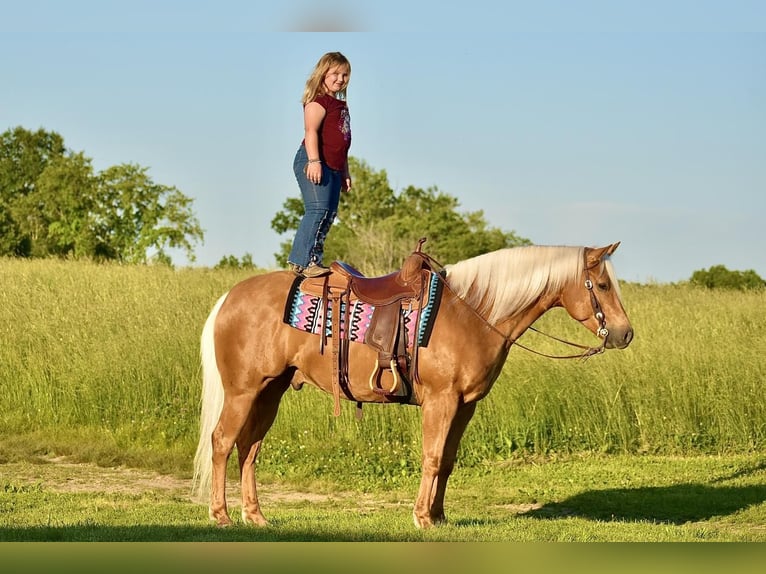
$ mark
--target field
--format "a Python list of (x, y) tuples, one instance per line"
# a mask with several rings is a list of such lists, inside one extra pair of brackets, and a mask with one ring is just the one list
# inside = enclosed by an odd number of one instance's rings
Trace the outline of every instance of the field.
[[(497, 540), (766, 540), (766, 458), (766, 399), (761, 385), (766, 378), (766, 292), (707, 291), (684, 285), (623, 285), (623, 298), (637, 336), (628, 350), (609, 352), (586, 361), (553, 361), (514, 348), (498, 383), (480, 406), (463, 440), (447, 499), (448, 526), (424, 533), (415, 530), (409, 517), (419, 478), (419, 410), (413, 407), (366, 405), (362, 420), (355, 419), (351, 402), (334, 418), (331, 398), (310, 388), (288, 393), (258, 462), (265, 512), (274, 525), (262, 531), (243, 527), (220, 531), (207, 525), (205, 506), (188, 500), (188, 485), (196, 442), (199, 389), (198, 340), (201, 326), (216, 298), (247, 273), (240, 271), (99, 265), (76, 262), (0, 260), (0, 540), (321, 540), (472, 541)], [(591, 343), (593, 337), (560, 312), (551, 312), (537, 326), (562, 338)], [(550, 352), (571, 352), (531, 332), (523, 338), (524, 345)], [(86, 488), (73, 488), (81, 475), (89, 476)], [(98, 479), (116, 473), (116, 483)]]

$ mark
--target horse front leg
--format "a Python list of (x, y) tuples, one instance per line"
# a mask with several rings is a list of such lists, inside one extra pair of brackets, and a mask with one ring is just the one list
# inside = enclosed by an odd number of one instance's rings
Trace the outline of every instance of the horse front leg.
[(420, 528), (428, 528), (446, 520), (444, 512), (444, 499), (447, 481), (454, 467), (457, 450), (462, 435), (475, 410), (475, 404), (461, 405), (458, 396), (445, 395), (433, 397), (424, 401), (422, 409), (423, 428), (422, 479), (413, 511), (414, 524)]
[(458, 408), (447, 436), (440, 466), (437, 476), (436, 485), (431, 505), (431, 513), (436, 523), (447, 522), (444, 510), (444, 501), (448, 479), (453, 471), (457, 456), (458, 448), (464, 432), (476, 409), (477, 402), (466, 404), (461, 404)]

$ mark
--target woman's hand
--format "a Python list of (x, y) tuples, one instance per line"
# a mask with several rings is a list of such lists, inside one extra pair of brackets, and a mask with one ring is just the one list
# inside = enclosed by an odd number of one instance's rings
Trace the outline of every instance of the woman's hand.
[(322, 176), (322, 166), (321, 162), (309, 162), (306, 167), (306, 174), (307, 178), (311, 183), (318, 184), (321, 182)]

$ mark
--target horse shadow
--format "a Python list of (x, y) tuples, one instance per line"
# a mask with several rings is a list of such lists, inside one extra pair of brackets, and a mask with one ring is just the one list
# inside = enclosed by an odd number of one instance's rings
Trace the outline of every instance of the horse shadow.
[(713, 480), (709, 483), (692, 483), (655, 487), (618, 488), (584, 491), (561, 501), (548, 503), (524, 513), (524, 516), (545, 520), (578, 517), (597, 521), (634, 522), (642, 521), (657, 522), (679, 525), (690, 522), (699, 522), (733, 514), (766, 502), (766, 484), (756, 484), (737, 486), (719, 484), (766, 468), (766, 462), (755, 467)]

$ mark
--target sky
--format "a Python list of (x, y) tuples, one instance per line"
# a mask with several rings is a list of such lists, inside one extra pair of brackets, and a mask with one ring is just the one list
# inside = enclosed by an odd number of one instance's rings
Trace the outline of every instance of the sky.
[[(391, 1), (371, 7), (347, 0), (266, 2), (237, 0), (201, 1), (0, 0), (0, 132), (17, 126), (58, 132), (69, 149), (91, 158), (96, 171), (125, 162), (145, 166), (156, 183), (173, 186), (194, 200), (192, 208), (205, 231), (205, 243), (196, 246), (196, 265), (214, 266), (223, 256), (251, 254), (257, 265), (272, 269), (282, 240), (269, 225), (287, 198), (300, 195), (292, 171), (293, 156), (304, 134), (300, 100), (306, 79), (323, 52), (342, 51), (352, 63), (348, 97), (353, 135), (351, 155), (386, 173), (393, 189), (434, 187), (458, 199), (461, 212), (483, 211), (487, 223), (540, 244), (599, 246), (621, 241), (612, 263), (622, 281), (675, 283), (714, 265), (766, 274), (766, 3), (754, 0), (574, 1), (505, 2)], [(188, 264), (182, 254), (172, 254), (175, 264)]]

